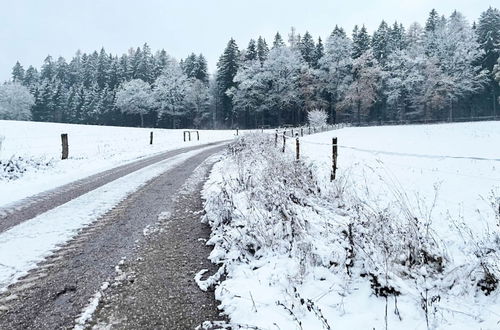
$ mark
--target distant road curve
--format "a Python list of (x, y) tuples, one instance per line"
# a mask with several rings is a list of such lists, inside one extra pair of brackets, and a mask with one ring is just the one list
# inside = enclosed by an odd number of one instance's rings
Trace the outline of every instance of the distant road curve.
[(188, 147), (166, 152), (145, 158), (98, 173), (90, 176), (64, 185), (57, 188), (40, 193), (9, 205), (6, 207), (0, 207), (0, 233), (4, 232), (9, 229), (25, 221), (68, 202), (82, 195), (124, 176), (148, 166), (186, 152), (226, 143), (224, 142), (215, 142), (198, 146)]

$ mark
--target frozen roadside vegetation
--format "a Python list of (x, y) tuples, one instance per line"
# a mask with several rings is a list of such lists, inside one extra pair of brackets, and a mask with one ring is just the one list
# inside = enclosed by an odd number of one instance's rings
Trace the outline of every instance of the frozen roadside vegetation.
[(225, 313), (229, 315), (234, 327), (272, 329), (372, 329), (492, 329), (500, 326), (500, 249), (499, 218), (497, 212), (499, 195), (494, 192), (488, 197), (492, 207), (482, 215), (485, 230), (479, 231), (459, 219), (444, 219), (455, 235), (443, 239), (433, 227), (432, 196), (427, 196), (425, 205), (415, 209), (401, 186), (392, 186), (391, 202), (370, 194), (369, 184), (363, 192), (358, 189), (348, 171), (339, 171), (337, 180), (330, 185), (313, 165), (295, 159), (292, 153), (282, 153), (266, 135), (251, 135), (239, 139), (230, 145), (223, 160), (216, 164), (203, 192), (206, 215), (204, 219), (212, 227), (212, 236), (208, 243), (215, 247), (210, 256), (212, 262), (221, 264), (225, 274), (216, 286), (215, 293)]

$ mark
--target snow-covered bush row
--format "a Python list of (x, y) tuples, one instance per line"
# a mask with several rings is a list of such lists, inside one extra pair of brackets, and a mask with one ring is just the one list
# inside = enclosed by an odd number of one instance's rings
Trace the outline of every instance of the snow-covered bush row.
[(462, 234), (464, 240), (455, 242), (469, 252), (466, 260), (454, 260), (447, 247), (431, 229), (429, 213), (411, 209), (403, 191), (398, 193), (397, 202), (382, 208), (349, 190), (350, 178), (342, 176), (332, 184), (318, 182), (314, 168), (294, 158), (292, 153), (282, 153), (265, 134), (241, 137), (229, 147), (223, 160), (216, 164), (203, 192), (206, 212), (204, 219), (212, 228), (212, 236), (208, 243), (215, 246), (209, 258), (222, 266), (219, 272), (200, 285), (206, 290), (206, 283), (218, 283), (215, 291), (223, 309), (229, 316), (234, 326), (289, 329), (407, 328), (420, 329), (451, 328), (492, 327), (500, 320), (500, 314), (493, 310), (498, 307), (500, 270), (500, 240), (498, 227), (483, 237), (470, 237), (470, 231), (456, 222), (457, 232)]

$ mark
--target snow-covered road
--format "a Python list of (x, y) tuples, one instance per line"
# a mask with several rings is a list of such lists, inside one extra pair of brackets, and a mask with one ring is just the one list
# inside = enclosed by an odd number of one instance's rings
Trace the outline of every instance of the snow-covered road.
[(115, 280), (115, 267), (124, 258), (129, 258), (145, 238), (144, 230), (155, 224), (161, 214), (168, 214), (172, 203), (184, 183), (196, 167), (208, 157), (221, 149), (223, 143), (181, 153), (136, 171), (104, 185), (73, 200), (15, 226), (0, 234), (0, 328), (68, 328), (72, 325), (88, 302), (105, 282)]
[(65, 242), (77, 234), (79, 229), (91, 223), (103, 215), (127, 196), (138, 189), (150, 180), (180, 164), (193, 156), (214, 147), (212, 146), (182, 153), (144, 168), (115, 180), (66, 203), (22, 223), (0, 234), (0, 290), (4, 290), (7, 286), (25, 274), (59, 245)]

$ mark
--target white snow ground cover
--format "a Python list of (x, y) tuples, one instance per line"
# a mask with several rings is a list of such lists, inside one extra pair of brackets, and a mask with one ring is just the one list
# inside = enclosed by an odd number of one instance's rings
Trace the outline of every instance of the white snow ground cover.
[[(291, 148), (284, 154), (273, 147), (275, 139), (263, 136), (244, 137), (230, 147), (226, 159), (216, 165), (204, 190), (206, 220), (212, 228), (212, 236), (208, 243), (214, 245), (211, 261), (223, 264), (226, 277), (216, 285), (216, 296), (235, 327), (273, 329), (494, 329), (500, 328), (500, 216), (499, 212), (500, 194), (499, 160), (500, 122), (485, 122), (441, 125), (350, 128), (313, 135), (301, 138), (302, 161), (296, 162)], [(338, 178), (330, 184), (332, 136), (339, 137)]]
[[(175, 130), (100, 126), (0, 120), (0, 207), (4, 206), (27, 197), (68, 183), (85, 177), (138, 159), (147, 156), (174, 149), (230, 139), (234, 137), (234, 130), (200, 130), (200, 141), (196, 141), (196, 134), (191, 134), (192, 142), (183, 142), (183, 129)], [(61, 161), (61, 133), (67, 133), (69, 141), (69, 159)], [(148, 144), (151, 130), (153, 134), (153, 145)]]
[(131, 193), (135, 191), (152, 179), (183, 162), (189, 158), (212, 147), (205, 147), (197, 150), (186, 152), (146, 167), (109, 183), (60, 206), (22, 223), (0, 234), (0, 291), (5, 290), (7, 286), (13, 283), (33, 268), (53, 251), (73, 237), (77, 235), (80, 229), (94, 222)]

